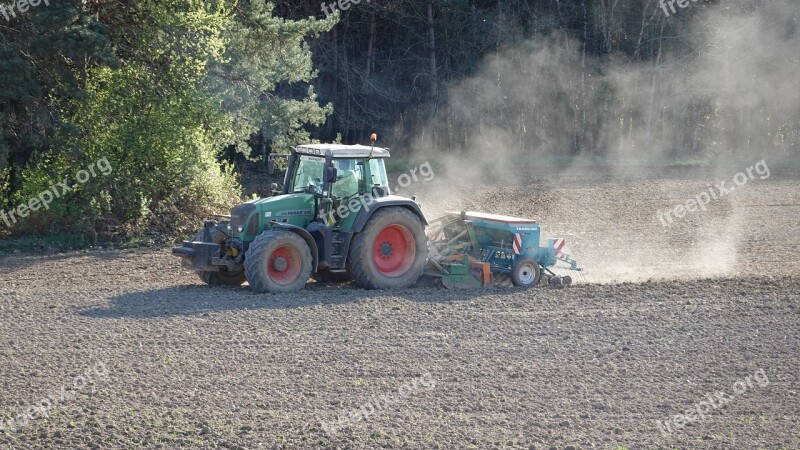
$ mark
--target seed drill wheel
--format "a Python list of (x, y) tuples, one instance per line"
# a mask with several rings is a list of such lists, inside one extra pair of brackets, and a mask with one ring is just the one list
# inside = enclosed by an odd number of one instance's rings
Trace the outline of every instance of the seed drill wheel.
[[(243, 269), (233, 271), (229, 271), (226, 267), (221, 267), (219, 271), (195, 271), (200, 278), (206, 283), (210, 285), (227, 285), (238, 286), (244, 283), (246, 280), (245, 274)], [(222, 246), (225, 242), (227, 236), (219, 229), (227, 229), (228, 221), (222, 221), (210, 229), (211, 238), (211, 242), (221, 245), (219, 250), (223, 250)], [(202, 228), (195, 237), (194, 241), (204, 242), (204, 231)]]
[(526, 288), (538, 284), (541, 278), (541, 268), (537, 261), (531, 258), (525, 257), (518, 259), (513, 263), (511, 271), (511, 277), (513, 285)]
[(401, 207), (386, 207), (375, 212), (367, 223), (364, 230), (354, 236), (347, 263), (348, 270), (358, 286), (368, 289), (382, 289), (403, 288), (413, 285), (421, 275), (425, 266), (427, 251), (427, 240), (421, 220), (413, 212)]
[(297, 291), (303, 288), (312, 271), (312, 258), (311, 251), (305, 240), (293, 232), (282, 230), (274, 230), (261, 233), (250, 245), (245, 256), (245, 273), (252, 288), (258, 292), (284, 293)]

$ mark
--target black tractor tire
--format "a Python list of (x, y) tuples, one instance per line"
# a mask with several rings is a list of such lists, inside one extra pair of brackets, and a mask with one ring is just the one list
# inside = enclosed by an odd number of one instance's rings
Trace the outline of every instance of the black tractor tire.
[(423, 272), (427, 257), (427, 239), (422, 222), (418, 216), (404, 207), (385, 207), (373, 213), (362, 232), (357, 233), (353, 238), (347, 261), (348, 272), (359, 287), (367, 289), (396, 289), (409, 287), (419, 279)]
[(245, 255), (245, 273), (250, 285), (253, 290), (263, 293), (285, 293), (298, 291), (304, 288), (311, 274), (313, 262), (311, 251), (305, 240), (294, 232), (283, 230), (270, 230), (259, 234), (250, 245)]
[[(243, 284), (246, 280), (244, 269), (240, 269), (231, 271), (225, 267), (221, 267), (219, 271), (195, 271), (202, 281), (210, 285), (215, 286), (225, 285), (228, 286), (238, 286)], [(212, 242), (220, 245), (220, 252), (224, 251), (223, 246), (227, 237), (220, 229), (227, 229), (228, 221), (223, 221), (216, 224), (210, 231)], [(204, 231), (202, 228), (194, 238), (194, 241), (204, 242)]]
[(541, 278), (542, 272), (541, 267), (537, 261), (531, 258), (523, 257), (518, 259), (512, 264), (511, 275), (511, 279), (514, 286), (526, 288), (537, 285)]

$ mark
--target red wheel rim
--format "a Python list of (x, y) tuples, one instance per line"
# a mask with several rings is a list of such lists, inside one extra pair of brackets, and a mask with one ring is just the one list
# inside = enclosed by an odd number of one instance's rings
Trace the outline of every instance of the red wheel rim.
[(398, 277), (406, 273), (412, 265), (414, 261), (416, 253), (415, 240), (409, 229), (402, 225), (394, 224), (383, 228), (378, 234), (374, 240), (372, 250), (373, 262), (377, 269), (384, 275), (390, 277)]
[(268, 261), (268, 274), (271, 279), (278, 284), (282, 285), (286, 285), (290, 284), (296, 280), (300, 273), (301, 267), (301, 258), (298, 250), (288, 245), (284, 245), (274, 250), (270, 255)]

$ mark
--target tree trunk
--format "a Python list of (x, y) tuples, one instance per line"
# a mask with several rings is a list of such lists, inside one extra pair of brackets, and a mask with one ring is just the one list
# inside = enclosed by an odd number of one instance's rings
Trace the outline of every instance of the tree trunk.
[(368, 81), (370, 78), (372, 69), (374, 65), (374, 45), (376, 26), (376, 15), (374, 9), (371, 13), (370, 26), (367, 55), (366, 78)]
[(438, 96), (438, 78), (437, 74), (436, 51), (433, 15), (433, 0), (427, 0), (427, 10), (428, 32), (430, 51), (431, 93), (434, 98)]
[[(659, 66), (661, 62), (662, 52), (663, 34), (666, 22), (662, 20), (658, 43), (658, 48), (656, 60), (654, 63), (652, 81), (652, 88), (650, 106), (649, 110), (647, 127), (648, 129), (648, 137), (652, 143), (654, 139), (653, 132), (653, 126), (655, 111), (656, 95), (659, 70)], [(661, 139), (665, 139), (663, 135)]]
[(586, 115), (586, 99), (587, 97), (585, 80), (586, 76), (586, 57), (588, 38), (588, 13), (585, 0), (583, 0), (582, 4), (584, 19), (583, 41), (582, 45), (581, 62), (581, 101), (580, 105), (581, 111), (581, 122), (576, 150), (578, 153), (583, 150), (586, 137), (587, 120)]

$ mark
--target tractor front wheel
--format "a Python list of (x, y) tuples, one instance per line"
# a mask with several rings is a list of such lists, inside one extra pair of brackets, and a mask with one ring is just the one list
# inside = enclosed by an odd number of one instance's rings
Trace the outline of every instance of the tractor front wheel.
[(312, 258), (311, 251), (304, 239), (291, 231), (279, 230), (263, 232), (251, 243), (245, 255), (245, 273), (252, 289), (258, 292), (284, 293), (297, 291), (303, 288), (310, 276), (312, 269)]
[(427, 259), (427, 239), (421, 219), (409, 210), (401, 207), (388, 207), (376, 211), (368, 221), (363, 231), (354, 236), (347, 262), (348, 271), (358, 286), (368, 289), (383, 289), (406, 288), (416, 282), (422, 274)]
[[(195, 271), (200, 278), (209, 285), (223, 285), (238, 286), (242, 284), (246, 281), (245, 274), (243, 269), (233, 270), (229, 270), (225, 267), (221, 267), (219, 271)], [(218, 223), (210, 229), (211, 238), (213, 243), (220, 245), (220, 252), (224, 251), (224, 245), (227, 237), (220, 229), (227, 229), (228, 221), (223, 221)], [(195, 237), (193, 241), (204, 242), (204, 231), (202, 228)]]
[(538, 262), (531, 258), (524, 257), (515, 261), (512, 266), (511, 275), (512, 282), (514, 286), (527, 288), (528, 287), (537, 285), (541, 278), (541, 268)]

